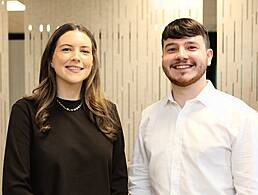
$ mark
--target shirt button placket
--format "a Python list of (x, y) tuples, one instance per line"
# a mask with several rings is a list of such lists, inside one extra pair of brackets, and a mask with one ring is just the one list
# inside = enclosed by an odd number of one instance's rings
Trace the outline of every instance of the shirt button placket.
[(180, 124), (182, 123), (182, 109), (179, 113), (177, 120), (176, 119), (174, 142), (172, 155), (171, 168), (171, 191), (170, 195), (179, 195), (180, 174), (181, 170), (181, 162), (182, 144), (182, 128)]

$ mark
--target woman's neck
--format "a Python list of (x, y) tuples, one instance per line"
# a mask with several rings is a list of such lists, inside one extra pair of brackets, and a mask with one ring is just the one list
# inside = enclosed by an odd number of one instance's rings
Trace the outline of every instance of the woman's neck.
[(79, 100), (80, 98), (81, 89), (81, 85), (72, 85), (66, 86), (68, 85), (64, 86), (62, 84), (62, 87), (58, 86), (57, 87), (57, 97), (68, 100)]

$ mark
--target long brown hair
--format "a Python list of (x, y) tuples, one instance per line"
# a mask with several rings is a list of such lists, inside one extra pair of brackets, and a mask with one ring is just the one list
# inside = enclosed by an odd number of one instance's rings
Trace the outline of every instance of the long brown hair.
[(97, 45), (94, 37), (92, 33), (84, 26), (72, 23), (66, 23), (58, 28), (51, 36), (47, 44), (41, 59), (40, 75), (39, 80), (39, 86), (33, 90), (32, 96), (26, 98), (30, 100), (34, 100), (37, 106), (36, 116), (35, 120), (41, 132), (45, 133), (51, 130), (51, 125), (48, 121), (50, 114), (49, 110), (55, 100), (57, 93), (56, 75), (54, 70), (51, 66), (51, 63), (57, 43), (57, 42), (62, 35), (69, 31), (78, 30), (86, 34), (90, 39), (92, 44), (93, 66), (90, 75), (83, 82), (81, 90), (81, 96), (84, 100), (84, 104), (89, 112), (89, 115), (91, 119), (106, 136), (111, 140), (115, 140), (117, 132), (121, 127), (121, 125), (117, 113), (114, 112), (114, 106), (110, 102), (105, 99), (100, 86), (99, 63), (97, 56)]

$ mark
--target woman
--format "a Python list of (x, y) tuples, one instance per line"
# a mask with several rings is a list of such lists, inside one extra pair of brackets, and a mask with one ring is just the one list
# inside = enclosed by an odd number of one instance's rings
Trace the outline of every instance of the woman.
[(124, 138), (118, 114), (115, 105), (105, 99), (101, 92), (100, 86), (99, 65), (97, 57), (97, 48), (95, 40), (91, 32), (81, 25), (67, 23), (58, 28), (49, 39), (41, 60), (40, 77), (40, 83), (31, 96), (19, 100), (13, 105), (9, 123), (5, 155), (3, 178), (3, 195), (118, 195), (127, 195), (127, 170), (124, 149)]

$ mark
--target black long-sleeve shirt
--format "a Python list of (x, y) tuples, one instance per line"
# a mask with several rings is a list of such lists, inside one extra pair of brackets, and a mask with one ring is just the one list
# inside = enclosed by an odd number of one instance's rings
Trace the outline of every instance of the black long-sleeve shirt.
[[(42, 134), (37, 127), (35, 123), (35, 119), (36, 107), (33, 102), (23, 99), (21, 99), (13, 105), (9, 123), (4, 163), (3, 180), (3, 195), (127, 195), (127, 170), (124, 149), (124, 141), (122, 129), (119, 129), (117, 140), (112, 143), (90, 120), (82, 106), (79, 110), (73, 112), (67, 112), (59, 105), (55, 103), (50, 113), (50, 122), (52, 129), (46, 134)], [(64, 100), (59, 100), (68, 107), (75, 107), (81, 102)]]

